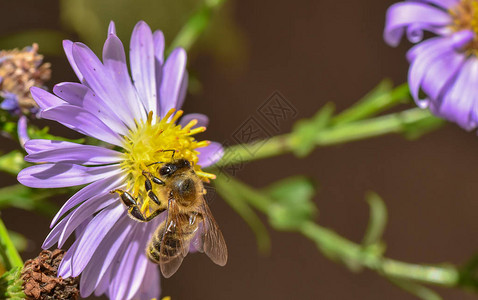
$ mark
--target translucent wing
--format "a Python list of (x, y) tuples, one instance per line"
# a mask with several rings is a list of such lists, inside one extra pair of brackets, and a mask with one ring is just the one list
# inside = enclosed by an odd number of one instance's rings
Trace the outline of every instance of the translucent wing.
[(203, 219), (200, 226), (198, 231), (199, 237), (195, 242), (194, 245), (200, 252), (204, 252), (213, 262), (221, 266), (225, 265), (228, 257), (226, 244), (222, 234), (215, 221), (209, 208), (203, 199), (202, 203), (200, 207), (200, 214), (202, 215)]
[(189, 241), (184, 241), (184, 228), (189, 222), (188, 216), (180, 213), (177, 205), (174, 200), (170, 200), (168, 207), (168, 216), (164, 226), (164, 232), (161, 240), (160, 253), (160, 258), (159, 262), (161, 271), (164, 277), (169, 278), (177, 271), (183, 260), (189, 251)]

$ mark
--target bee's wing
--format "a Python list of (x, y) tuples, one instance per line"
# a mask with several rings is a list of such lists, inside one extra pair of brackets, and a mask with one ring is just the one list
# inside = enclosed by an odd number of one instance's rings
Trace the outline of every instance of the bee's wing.
[(203, 198), (203, 200), (200, 208), (200, 212), (203, 216), (203, 220), (198, 231), (200, 236), (195, 241), (194, 245), (198, 251), (206, 253), (213, 262), (221, 266), (225, 265), (228, 257), (226, 244), (222, 234), (209, 208)]
[(178, 207), (174, 200), (170, 200), (168, 206), (168, 214), (167, 219), (165, 222), (164, 232), (162, 237), (160, 249), (161, 254), (159, 263), (161, 271), (164, 277), (168, 278), (176, 272), (181, 264), (184, 258), (189, 253), (189, 241), (185, 241), (182, 228), (189, 221), (187, 216), (179, 213)]

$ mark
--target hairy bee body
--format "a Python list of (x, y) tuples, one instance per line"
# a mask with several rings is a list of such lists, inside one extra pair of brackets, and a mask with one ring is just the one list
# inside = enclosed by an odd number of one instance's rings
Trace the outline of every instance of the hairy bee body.
[(189, 161), (183, 159), (179, 159), (166, 164), (158, 169), (159, 180), (165, 183), (158, 188), (159, 199), (166, 199), (168, 215), (166, 220), (161, 223), (151, 238), (146, 251), (147, 255), (153, 262), (158, 263), (164, 276), (169, 277), (175, 273), (189, 251), (190, 244), (194, 242), (194, 247), (201, 252), (205, 252), (216, 264), (225, 265), (227, 258), (227, 250), (224, 239), (204, 199), (204, 188), (201, 180), (195, 173)]
[[(153, 210), (148, 212), (143, 211), (140, 205), (144, 198), (140, 199), (136, 198), (127, 191), (119, 189), (111, 191), (111, 193), (119, 193), (121, 200), (128, 209), (129, 216), (138, 222), (148, 222), (167, 209), (167, 218), (160, 224), (151, 238), (146, 250), (147, 256), (154, 262), (159, 264), (163, 275), (168, 278), (175, 273), (188, 253), (191, 243), (198, 252), (204, 252), (215, 263), (222, 266), (227, 263), (227, 248), (223, 237), (203, 197), (205, 191), (202, 182), (193, 169), (189, 161), (182, 159), (178, 159), (160, 166), (154, 174), (148, 170), (144, 170), (146, 198), (150, 202), (142, 204), (151, 203)], [(163, 162), (157, 162), (147, 166), (159, 164)]]

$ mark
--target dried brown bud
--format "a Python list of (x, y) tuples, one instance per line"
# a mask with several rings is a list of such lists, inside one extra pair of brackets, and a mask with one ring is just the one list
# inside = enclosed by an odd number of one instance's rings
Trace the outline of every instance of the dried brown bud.
[(22, 273), (24, 292), (28, 299), (40, 299), (44, 300), (63, 299), (78, 299), (79, 292), (78, 287), (78, 278), (67, 278), (57, 277), (57, 270), (65, 252), (59, 249), (53, 250), (55, 251), (43, 250), (36, 258), (26, 261)]
[(32, 86), (43, 87), (46, 81), (51, 77), (50, 63), (42, 63), (44, 57), (37, 53), (38, 49), (38, 45), (34, 44), (30, 47), (26, 47), (21, 50), (16, 49), (0, 51), (0, 96), (6, 99), (10, 95), (15, 95), (17, 100), (20, 111), (24, 114), (28, 114), (33, 109), (38, 107), (30, 94), (30, 89)]

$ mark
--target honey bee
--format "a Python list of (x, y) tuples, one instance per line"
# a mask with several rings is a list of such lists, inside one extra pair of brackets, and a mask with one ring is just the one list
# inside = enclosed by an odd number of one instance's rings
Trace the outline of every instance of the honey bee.
[[(145, 189), (149, 198), (156, 207), (152, 213), (148, 215), (142, 212), (138, 199), (133, 197), (129, 192), (122, 190), (111, 191), (119, 193), (122, 201), (128, 208), (129, 216), (140, 222), (148, 222), (167, 209), (167, 219), (161, 223), (152, 236), (146, 250), (146, 254), (153, 262), (158, 263), (164, 277), (169, 278), (177, 271), (184, 258), (188, 254), (191, 243), (199, 251), (204, 253), (215, 263), (221, 266), (225, 265), (227, 261), (227, 248), (222, 234), (216, 223), (204, 198), (205, 191), (202, 182), (193, 169), (189, 161), (184, 159), (173, 160), (157, 168), (158, 177), (147, 171), (142, 171), (145, 178)], [(157, 193), (153, 191), (153, 184), (158, 185), (159, 188), (154, 189)], [(147, 166), (164, 163), (158, 162)]]

